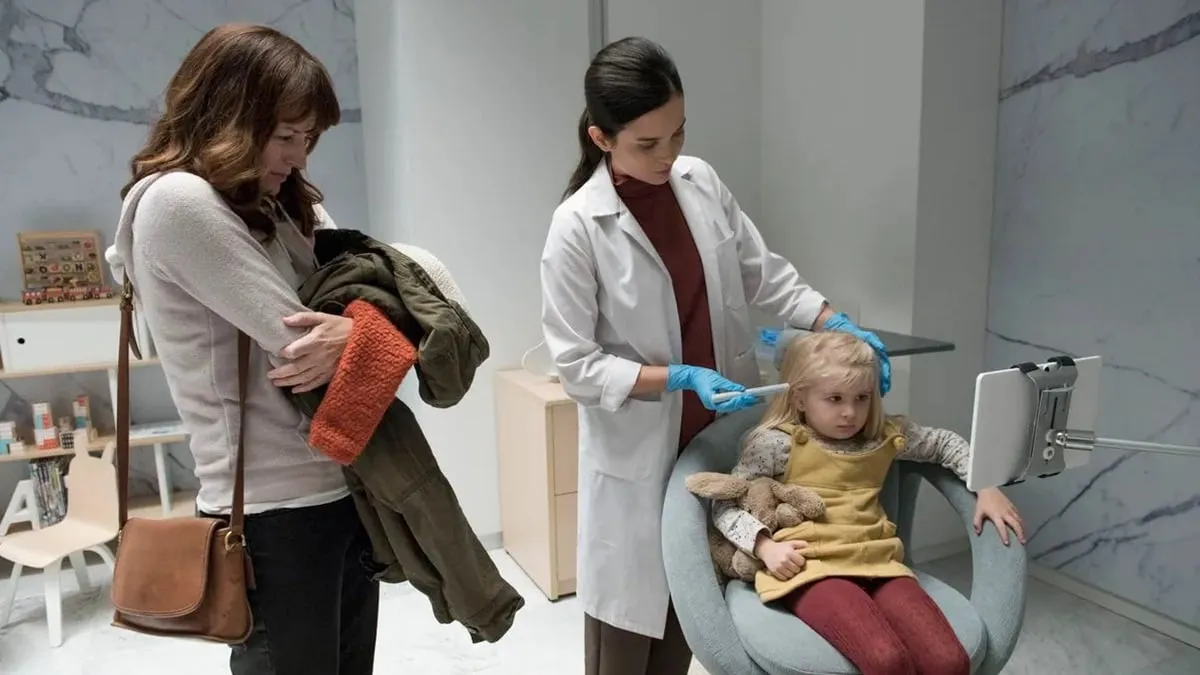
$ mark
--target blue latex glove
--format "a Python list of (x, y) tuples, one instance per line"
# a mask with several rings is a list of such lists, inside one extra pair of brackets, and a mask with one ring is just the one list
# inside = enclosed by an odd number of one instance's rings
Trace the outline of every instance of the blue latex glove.
[(734, 391), (744, 391), (745, 387), (727, 379), (711, 369), (694, 366), (676, 364), (668, 367), (668, 377), (666, 389), (670, 392), (684, 390), (695, 392), (706, 408), (723, 414), (738, 411), (758, 404), (758, 399), (752, 395), (743, 395), (715, 404), (712, 399), (715, 394)]
[(861, 329), (844, 313), (836, 313), (827, 320), (824, 325), (825, 330), (845, 332), (856, 336), (871, 346), (875, 352), (880, 365), (880, 383), (881, 395), (885, 396), (890, 390), (891, 370), (890, 361), (886, 347), (875, 333)]

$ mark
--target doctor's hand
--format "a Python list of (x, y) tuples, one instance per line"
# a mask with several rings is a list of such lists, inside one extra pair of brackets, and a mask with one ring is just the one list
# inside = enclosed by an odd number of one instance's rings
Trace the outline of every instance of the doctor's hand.
[(836, 313), (824, 322), (824, 329), (828, 331), (838, 331), (852, 334), (865, 342), (873, 348), (880, 365), (880, 383), (881, 395), (885, 396), (890, 391), (891, 377), (891, 370), (890, 361), (886, 347), (880, 339), (872, 332), (864, 330), (856, 325), (845, 313)]
[(744, 391), (745, 387), (726, 379), (714, 370), (695, 366), (675, 364), (668, 367), (666, 390), (670, 392), (684, 390), (695, 392), (706, 408), (720, 413), (730, 413), (756, 405), (758, 401), (756, 397), (749, 395), (740, 396), (718, 403), (713, 402), (713, 396), (719, 393)]
[(280, 353), (287, 363), (268, 372), (268, 376), (277, 387), (290, 387), (296, 393), (311, 391), (330, 382), (353, 329), (353, 319), (335, 315), (316, 312), (303, 312), (283, 318), (285, 325), (295, 328), (310, 328), (309, 332), (283, 349)]

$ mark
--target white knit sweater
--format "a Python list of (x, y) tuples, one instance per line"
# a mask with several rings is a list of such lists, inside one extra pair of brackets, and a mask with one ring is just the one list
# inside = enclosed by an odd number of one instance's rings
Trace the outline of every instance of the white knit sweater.
[(432, 253), (415, 245), (400, 243), (392, 243), (391, 246), (420, 265), (427, 272), (438, 287), (447, 298), (459, 304), (464, 310), (469, 311), (465, 298), (446, 266)]

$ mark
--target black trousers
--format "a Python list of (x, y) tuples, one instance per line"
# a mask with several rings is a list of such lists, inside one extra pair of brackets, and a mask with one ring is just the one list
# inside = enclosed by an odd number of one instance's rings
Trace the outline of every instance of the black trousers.
[(370, 544), (350, 497), (330, 504), (292, 509), (284, 509), (246, 516), (247, 549), (253, 565), (256, 588), (248, 593), (256, 628), (247, 643), (232, 648), (230, 667), (232, 675), (370, 675), (373, 671), (379, 596), (378, 584), (371, 579), (362, 559), (370, 554)]

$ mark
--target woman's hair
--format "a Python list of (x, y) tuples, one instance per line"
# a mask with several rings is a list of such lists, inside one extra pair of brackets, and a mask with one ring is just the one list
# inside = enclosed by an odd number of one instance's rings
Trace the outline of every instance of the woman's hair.
[(596, 125), (608, 138), (613, 138), (627, 125), (642, 116), (665, 105), (672, 97), (683, 93), (681, 79), (672, 59), (661, 46), (645, 38), (629, 37), (608, 44), (596, 54), (585, 74), (584, 87), (586, 107), (579, 121), (578, 130), (581, 158), (570, 179), (563, 198), (569, 197), (587, 181), (604, 158), (604, 153), (589, 136), (589, 128)]
[[(295, 40), (270, 27), (244, 24), (226, 24), (210, 30), (189, 52), (166, 88), (163, 112), (151, 129), (147, 144), (131, 160), (132, 179), (121, 189), (122, 199), (140, 179), (158, 172), (184, 170), (205, 178), (250, 228), (268, 238), (275, 233), (274, 221), (265, 207), (261, 184), (260, 155), (280, 122), (300, 123), (311, 119), (315, 124), (308, 152), (313, 148), (320, 133), (339, 122), (340, 108), (330, 76), (324, 66)], [(276, 199), (307, 237), (316, 225), (315, 205), (322, 200), (321, 193), (295, 170), (282, 184)]]
[(861, 433), (866, 439), (876, 439), (883, 434), (884, 414), (879, 387), (879, 365), (873, 349), (865, 342), (853, 335), (845, 332), (829, 331), (795, 337), (786, 347), (780, 368), (780, 380), (789, 384), (789, 389), (773, 396), (762, 420), (747, 436), (747, 441), (763, 432), (785, 424), (806, 424), (804, 412), (795, 405), (795, 398), (822, 380), (833, 378), (849, 386), (866, 386), (872, 394), (866, 423)]

